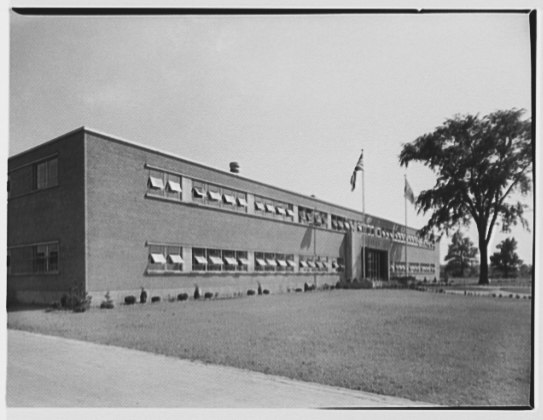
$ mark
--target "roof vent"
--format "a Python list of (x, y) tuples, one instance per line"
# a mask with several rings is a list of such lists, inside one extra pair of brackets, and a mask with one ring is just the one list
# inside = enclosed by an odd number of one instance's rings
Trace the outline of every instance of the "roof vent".
[(239, 173), (239, 163), (237, 162), (230, 162), (229, 167), (230, 165), (230, 172), (235, 174)]

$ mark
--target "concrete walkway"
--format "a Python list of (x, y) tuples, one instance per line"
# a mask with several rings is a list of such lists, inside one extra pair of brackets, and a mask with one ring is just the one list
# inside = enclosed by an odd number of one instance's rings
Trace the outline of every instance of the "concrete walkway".
[(233, 368), (200, 363), (133, 350), (13, 330), (8, 330), (7, 407), (120, 407), (233, 408), (306, 408), (329, 407), (414, 407), (429, 405), (407, 400), (300, 381)]

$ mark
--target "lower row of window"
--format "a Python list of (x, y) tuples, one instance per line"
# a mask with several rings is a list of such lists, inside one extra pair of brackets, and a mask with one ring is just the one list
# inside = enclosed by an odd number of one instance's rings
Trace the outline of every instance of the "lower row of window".
[(252, 264), (249, 260), (249, 252), (240, 250), (228, 250), (208, 248), (192, 248), (192, 264), (190, 269), (184, 269), (185, 262), (182, 256), (183, 252), (182, 247), (165, 245), (150, 245), (147, 272), (181, 272), (185, 271), (200, 272), (246, 272), (250, 271), (261, 272), (340, 272), (344, 270), (344, 262), (342, 258), (336, 258), (320, 256), (298, 256), (297, 258), (292, 254), (260, 252), (253, 252)]

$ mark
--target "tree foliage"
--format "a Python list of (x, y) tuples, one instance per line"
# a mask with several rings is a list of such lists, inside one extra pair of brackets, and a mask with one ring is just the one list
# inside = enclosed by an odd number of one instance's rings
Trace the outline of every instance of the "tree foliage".
[(447, 262), (447, 270), (453, 274), (462, 277), (464, 276), (466, 268), (470, 267), (475, 260), (477, 254), (477, 250), (474, 246), (473, 242), (468, 238), (463, 236), (459, 229), (458, 231), (454, 233), (445, 259)]
[(515, 251), (517, 247), (517, 241), (513, 238), (507, 238), (497, 245), (498, 251), (490, 256), (491, 265), (501, 271), (504, 277), (508, 277), (516, 274), (520, 264), (523, 263)]
[(512, 109), (494, 112), (483, 117), (476, 115), (459, 115), (447, 120), (432, 132), (419, 137), (412, 142), (403, 145), (400, 155), (400, 163), (407, 167), (410, 162), (421, 162), (436, 174), (436, 182), (433, 188), (420, 193), (415, 204), (419, 213), (431, 213), (427, 223), (421, 230), (422, 236), (435, 231), (448, 233), (452, 229), (462, 225), (468, 225), (472, 219), (478, 228), (478, 242), (481, 266), (479, 283), (488, 284), (488, 244), (495, 227), (500, 222), (503, 231), (508, 232), (512, 226), (519, 222), (526, 228), (527, 223), (523, 216), (525, 205), (518, 201), (512, 202), (508, 200), (515, 191), (525, 195), (531, 190), (532, 149), (530, 120), (522, 120), (523, 110)]

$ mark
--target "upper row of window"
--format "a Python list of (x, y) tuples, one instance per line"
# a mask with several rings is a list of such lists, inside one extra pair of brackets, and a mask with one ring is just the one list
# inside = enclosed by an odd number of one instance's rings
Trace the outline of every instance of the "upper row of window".
[[(224, 208), (235, 211), (244, 213), (248, 212), (248, 200), (245, 192), (223, 187), (202, 181), (192, 180), (192, 200), (206, 205)], [(149, 194), (182, 201), (182, 176), (157, 170), (149, 169), (148, 192)], [(255, 195), (254, 200), (254, 213), (260, 215), (286, 221), (294, 221), (294, 206), (291, 204)], [(298, 223), (328, 228), (328, 213), (298, 205)], [(344, 231), (353, 230), (364, 231), (363, 223), (355, 220), (332, 214), (331, 217), (331, 230)], [(380, 235), (375, 226), (367, 226), (365, 233), (372, 236), (376, 235), (391, 239), (402, 240), (402, 235), (399, 231), (395, 232), (380, 229)], [(418, 240), (415, 235), (408, 235), (408, 242), (415, 245), (424, 246), (424, 242)]]

